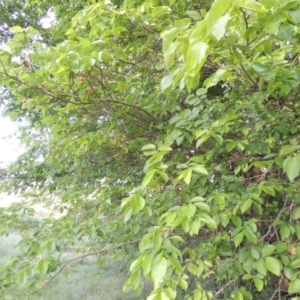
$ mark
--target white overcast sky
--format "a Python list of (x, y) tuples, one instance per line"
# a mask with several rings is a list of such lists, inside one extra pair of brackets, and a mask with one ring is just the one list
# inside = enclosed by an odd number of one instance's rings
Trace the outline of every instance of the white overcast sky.
[(22, 152), (22, 148), (20, 145), (19, 141), (15, 135), (17, 128), (15, 124), (7, 117), (3, 118), (5, 117), (0, 116), (0, 167), (9, 163), (15, 160)]

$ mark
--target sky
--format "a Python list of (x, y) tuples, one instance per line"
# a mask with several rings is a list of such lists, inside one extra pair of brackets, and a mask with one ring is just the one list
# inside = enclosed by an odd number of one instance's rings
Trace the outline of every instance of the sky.
[(18, 139), (15, 135), (17, 128), (15, 124), (7, 117), (5, 117), (5, 118), (1, 116), (1, 110), (0, 113), (0, 167), (14, 161), (22, 152), (22, 147), (21, 147)]

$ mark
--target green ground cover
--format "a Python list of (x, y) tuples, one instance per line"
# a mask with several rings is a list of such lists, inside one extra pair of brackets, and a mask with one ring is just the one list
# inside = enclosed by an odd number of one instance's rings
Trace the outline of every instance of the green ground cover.
[[(17, 300), (94, 300), (98, 299), (113, 300), (130, 300), (147, 299), (147, 289), (139, 296), (129, 293), (124, 294), (122, 291), (123, 285), (126, 280), (126, 271), (123, 271), (123, 266), (119, 263), (112, 262), (100, 267), (97, 264), (93, 258), (86, 258), (83, 263), (80, 264), (76, 263), (70, 267), (56, 278), (48, 285), (43, 288), (37, 293), (29, 295), (25, 298), (23, 294), (21, 297), (16, 296), (10, 299)], [(0, 237), (0, 262), (5, 261), (14, 250), (14, 247), (21, 238), (19, 234), (13, 233), (6, 237)]]

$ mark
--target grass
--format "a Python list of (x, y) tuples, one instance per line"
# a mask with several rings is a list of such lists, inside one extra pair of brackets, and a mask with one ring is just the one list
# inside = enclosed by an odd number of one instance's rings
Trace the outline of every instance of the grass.
[[(122, 291), (123, 285), (128, 278), (126, 273), (122, 270), (122, 266), (118, 263), (108, 263), (102, 267), (97, 266), (96, 261), (92, 258), (87, 258), (82, 264), (78, 264), (61, 273), (48, 285), (38, 292), (27, 297), (25, 296), (14, 298), (14, 300), (94, 300), (98, 299), (113, 300), (139, 300), (146, 299), (150, 291), (150, 287), (145, 288), (142, 294), (139, 297), (132, 293), (128, 293), (124, 294)], [(14, 245), (16, 245), (21, 238), (18, 234), (13, 233), (6, 237), (0, 237), (0, 261), (5, 261), (5, 257), (14, 251)]]

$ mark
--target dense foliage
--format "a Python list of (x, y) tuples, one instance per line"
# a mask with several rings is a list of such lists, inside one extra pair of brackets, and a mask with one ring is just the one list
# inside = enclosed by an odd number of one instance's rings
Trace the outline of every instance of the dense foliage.
[[(128, 261), (130, 276), (123, 289), (141, 292), (143, 277), (153, 283), (153, 290), (147, 299), (274, 299), (297, 296), (300, 292), (300, 223), (299, 174), (300, 170), (299, 109), (298, 99), (300, 78), (299, 49), (300, 1), (276, 0), (217, 0), (213, 3), (201, 1), (106, 1), (76, 1), (65, 6), (30, 1), (31, 8), (41, 5), (56, 14), (56, 25), (45, 32), (32, 24), (25, 28), (15, 25), (9, 29), (13, 36), (0, 48), (0, 73), (3, 90), (2, 100), (5, 113), (19, 124), (21, 137), (27, 151), (1, 175), (2, 191), (25, 191), (33, 200), (48, 203), (62, 213), (62, 217), (28, 221), (27, 215), (33, 213), (31, 209), (18, 205), (1, 212), (1, 234), (18, 227), (24, 239), (18, 244), (19, 254), (11, 257), (7, 264), (0, 264), (0, 294), (9, 299), (18, 286), (30, 293), (47, 284), (75, 260), (79, 261), (90, 255), (97, 256), (100, 265), (108, 258)], [(60, 259), (63, 251), (73, 252), (76, 256), (67, 262)], [(59, 30), (65, 30), (65, 36), (52, 35)]]

